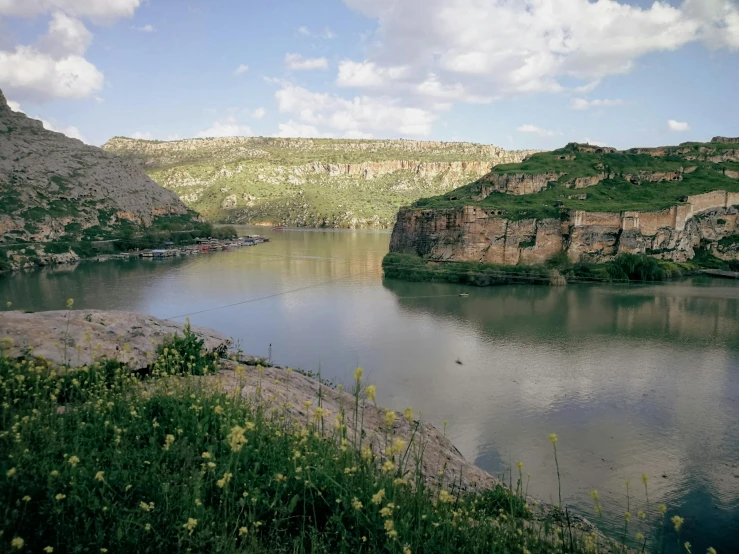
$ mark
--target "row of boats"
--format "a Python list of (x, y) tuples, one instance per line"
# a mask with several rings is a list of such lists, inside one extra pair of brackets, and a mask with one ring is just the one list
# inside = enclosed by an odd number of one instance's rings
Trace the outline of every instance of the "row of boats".
[(190, 245), (173, 247), (173, 243), (164, 243), (165, 248), (157, 249), (146, 249), (138, 251), (138, 256), (146, 258), (162, 258), (186, 255), (192, 255), (205, 252), (229, 250), (243, 247), (254, 246), (261, 243), (269, 242), (269, 238), (259, 235), (249, 235), (235, 239), (226, 240), (212, 239), (196, 239), (196, 244)]

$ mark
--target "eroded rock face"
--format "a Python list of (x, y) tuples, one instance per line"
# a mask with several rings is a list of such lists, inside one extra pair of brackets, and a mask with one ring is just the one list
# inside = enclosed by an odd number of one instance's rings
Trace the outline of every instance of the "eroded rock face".
[[(183, 334), (184, 324), (132, 312), (89, 310), (72, 310), (31, 313), (12, 311), (0, 313), (0, 340), (8, 339), (12, 341), (5, 354), (13, 357), (19, 357), (31, 349), (34, 356), (41, 356), (58, 364), (67, 364), (72, 367), (89, 365), (99, 358), (116, 359), (127, 364), (133, 369), (146, 368), (156, 357), (157, 347), (176, 333)], [(192, 331), (205, 341), (204, 348), (208, 351), (225, 351), (233, 343), (230, 338), (212, 330), (193, 326)]]
[(550, 182), (555, 181), (564, 174), (555, 172), (540, 174), (530, 174), (526, 173), (516, 174), (499, 174), (491, 172), (480, 179), (480, 194), (474, 198), (477, 201), (483, 200), (493, 192), (499, 192), (507, 194), (520, 195), (535, 193), (540, 191), (546, 188)]
[(571, 211), (562, 219), (530, 219), (511, 221), (503, 218), (499, 212), (475, 206), (431, 210), (406, 209), (400, 211), (390, 242), (390, 251), (411, 254), (438, 261), (471, 261), (508, 265), (530, 265), (543, 263), (555, 254), (564, 250), (572, 261), (604, 262), (621, 253), (648, 253), (660, 258), (686, 262), (694, 257), (694, 250), (702, 241), (716, 245), (719, 240), (736, 233), (739, 228), (737, 218), (739, 195), (722, 191), (690, 196), (687, 204), (655, 212), (595, 212)]
[(29, 241), (53, 241), (64, 235), (72, 227), (79, 231), (95, 226), (111, 228), (124, 219), (139, 225), (149, 225), (157, 214), (187, 214), (187, 208), (174, 193), (163, 188), (150, 179), (139, 165), (64, 135), (44, 129), (42, 123), (10, 109), (4, 97), (0, 91), (0, 194), (3, 198), (3, 212), (0, 216), (0, 237), (9, 235)]

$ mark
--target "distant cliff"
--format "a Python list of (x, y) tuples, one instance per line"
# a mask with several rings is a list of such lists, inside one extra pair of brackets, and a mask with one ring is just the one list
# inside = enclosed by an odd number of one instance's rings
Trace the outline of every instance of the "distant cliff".
[(176, 195), (151, 180), (137, 164), (59, 133), (45, 130), (41, 122), (11, 110), (0, 91), (0, 243), (57, 241), (61, 239), (77, 240), (84, 235), (88, 238), (108, 238), (122, 226), (135, 228), (149, 226), (157, 216), (170, 215), (194, 217)]
[(739, 241), (737, 215), (739, 208), (739, 139), (717, 138), (711, 143), (691, 143), (673, 147), (619, 151), (587, 145), (571, 144), (561, 150), (533, 155), (521, 164), (499, 166), (473, 183), (441, 196), (417, 201), (413, 207), (400, 209), (391, 239), (390, 251), (414, 254), (429, 260), (470, 261), (510, 265), (538, 265), (563, 251), (572, 262), (605, 262), (622, 253), (640, 253), (681, 263), (693, 258), (696, 248), (704, 247), (723, 260), (739, 260)]
[(291, 226), (369, 228), (386, 228), (392, 226), (398, 208), (425, 196), (443, 193), (485, 175), (495, 165), (521, 161), (534, 151), (507, 151), (495, 146), (463, 143), (399, 140), (356, 140), (257, 138), (238, 137), (184, 140), (168, 142), (138, 140), (116, 137), (103, 146), (105, 150), (138, 160), (152, 178), (165, 187), (176, 192), (183, 201), (212, 221), (238, 223), (269, 223)]

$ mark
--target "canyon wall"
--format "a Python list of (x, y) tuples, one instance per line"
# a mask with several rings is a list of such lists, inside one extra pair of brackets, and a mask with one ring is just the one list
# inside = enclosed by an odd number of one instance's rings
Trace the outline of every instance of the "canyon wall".
[(694, 257), (694, 249), (703, 241), (714, 243), (737, 232), (738, 193), (715, 191), (688, 197), (686, 203), (663, 210), (651, 212), (591, 212), (571, 210), (563, 213), (561, 219), (524, 219), (515, 221), (502, 218), (499, 211), (470, 205), (443, 209), (405, 209), (400, 211), (391, 238), (390, 251), (413, 254), (435, 261), (471, 261), (507, 265), (543, 263), (553, 255), (565, 251), (571, 261), (604, 262), (621, 253), (647, 253), (663, 259), (686, 261)]

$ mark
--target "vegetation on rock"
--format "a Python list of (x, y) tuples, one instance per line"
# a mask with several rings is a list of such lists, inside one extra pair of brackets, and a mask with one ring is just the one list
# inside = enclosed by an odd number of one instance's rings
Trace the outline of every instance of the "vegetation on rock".
[[(492, 175), (542, 175), (549, 174), (553, 176), (544, 189), (532, 194), (510, 194), (494, 191), (480, 200), (481, 191), (487, 176), (445, 194), (417, 200), (412, 206), (419, 208), (439, 208), (473, 205), (500, 210), (502, 216), (510, 220), (557, 218), (571, 209), (595, 212), (656, 211), (684, 203), (687, 196), (718, 190), (739, 193), (739, 143), (686, 143), (679, 146), (621, 151), (571, 143), (562, 149), (534, 154), (521, 163), (500, 165), (493, 169)], [(575, 187), (575, 179), (601, 178), (596, 184)]]
[(469, 182), (486, 173), (496, 164), (522, 160), (529, 152), (507, 152), (494, 146), (472, 144), (392, 140), (360, 140), (252, 138), (197, 139), (168, 142), (138, 140), (116, 137), (103, 146), (105, 150), (142, 161), (149, 175), (160, 184), (176, 192), (186, 203), (212, 222), (265, 223), (304, 227), (353, 227), (386, 228), (392, 225), (398, 208), (424, 196), (442, 193)]

